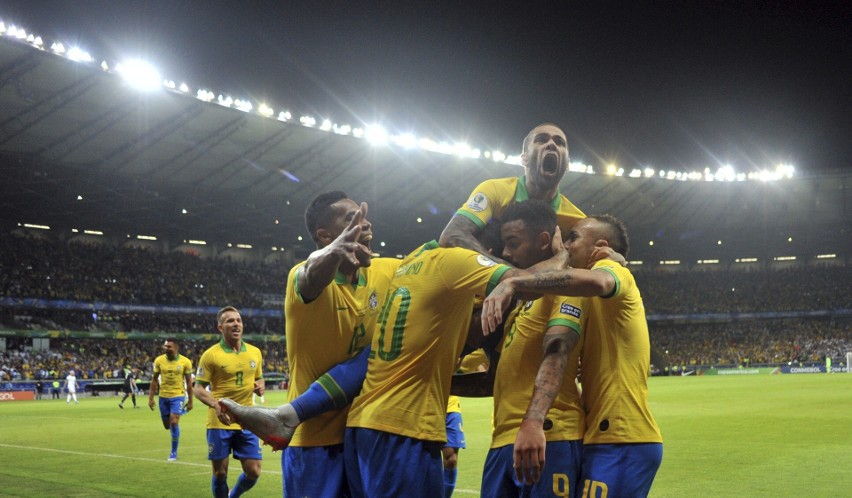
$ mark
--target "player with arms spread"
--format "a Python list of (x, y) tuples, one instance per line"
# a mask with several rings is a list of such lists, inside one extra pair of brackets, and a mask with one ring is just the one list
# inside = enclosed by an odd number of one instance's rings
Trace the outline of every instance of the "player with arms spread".
[[(195, 397), (209, 407), (207, 421), (208, 459), (212, 462), (213, 474), (211, 484), (214, 498), (237, 497), (253, 487), (260, 475), (262, 454), (257, 436), (248, 431), (242, 430), (220, 406), (218, 399), (228, 398), (242, 405), (251, 405), (253, 392), (262, 395), (265, 388), (262, 371), (262, 355), (260, 349), (242, 341), (243, 323), (239, 311), (231, 306), (221, 308), (217, 314), (218, 328), (222, 335), (222, 339), (203, 353), (198, 365), (194, 390)], [(242, 463), (243, 470), (229, 496), (227, 480), (230, 452)]]

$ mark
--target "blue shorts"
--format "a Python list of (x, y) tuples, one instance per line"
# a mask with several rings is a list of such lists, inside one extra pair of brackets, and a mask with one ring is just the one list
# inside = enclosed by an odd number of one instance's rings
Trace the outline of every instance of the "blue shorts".
[(159, 407), (162, 420), (163, 419), (168, 419), (172, 413), (180, 415), (184, 414), (184, 404), (185, 398), (181, 396), (179, 397), (169, 398), (159, 397)]
[(583, 495), (590, 498), (602, 496), (619, 496), (642, 497), (648, 496), (654, 477), (661, 464), (663, 453), (662, 443), (640, 443), (638, 444), (592, 444), (583, 446), (583, 456), (582, 471)]
[(350, 497), (349, 487), (344, 468), (344, 455), (343, 444), (338, 445), (311, 447), (298, 447), (290, 446), (283, 451), (281, 459), (283, 478), (283, 496), (301, 497), (305, 496), (320, 497)]
[(513, 461), (513, 444), (489, 450), (486, 459), (482, 476), (481, 496), (505, 498), (506, 497), (537, 497), (541, 496), (580, 497), (580, 468), (582, 456), (582, 440), (548, 442), (546, 447), (545, 464), (540, 480), (532, 486), (525, 486), (516, 479)]
[(462, 416), (460, 412), (449, 412), (446, 417), (446, 431), (447, 441), (444, 447), (463, 449), (466, 448)]
[(347, 427), (344, 442), (345, 469), (349, 484), (351, 495), (356, 498), (369, 497), (384, 497), (431, 498), (443, 496), (443, 467), (441, 451), (442, 442), (421, 440), (369, 429)]
[(208, 460), (212, 461), (226, 459), (232, 453), (235, 458), (240, 460), (247, 459), (251, 459), (262, 460), (262, 454), (257, 436), (246, 430), (211, 429), (207, 429), (208, 455)]

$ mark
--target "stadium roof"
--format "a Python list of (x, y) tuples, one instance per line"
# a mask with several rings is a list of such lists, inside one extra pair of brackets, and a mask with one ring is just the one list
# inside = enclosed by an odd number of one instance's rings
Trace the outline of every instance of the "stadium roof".
[[(6, 188), (0, 218), (7, 228), (26, 221), (61, 229), (95, 229), (114, 234), (150, 234), (173, 240), (192, 238), (220, 241), (310, 248), (301, 220), (306, 202), (319, 192), (342, 188), (354, 199), (368, 201), (377, 239), (387, 241), (387, 253), (402, 253), (438, 235), (452, 214), (480, 180), (522, 174), (520, 167), (483, 159), (474, 159), (390, 146), (371, 146), (367, 141), (206, 102), (179, 92), (139, 92), (118, 75), (103, 71), (96, 63), (82, 64), (6, 39), (0, 41), (0, 160)], [(685, 251), (706, 258), (732, 244), (745, 255), (771, 249), (795, 235), (796, 244), (832, 246), (849, 251), (850, 174), (799, 178), (774, 182), (683, 182), (654, 178), (624, 178), (568, 172), (561, 191), (587, 213), (610, 212), (624, 219), (631, 231), (635, 258), (677, 257)]]

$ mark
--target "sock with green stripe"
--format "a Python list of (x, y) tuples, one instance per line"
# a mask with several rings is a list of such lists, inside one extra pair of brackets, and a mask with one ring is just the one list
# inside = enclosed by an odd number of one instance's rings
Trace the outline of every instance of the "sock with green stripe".
[(335, 366), (309, 386), (307, 390), (290, 403), (301, 421), (304, 421), (327, 411), (345, 407), (359, 394), (366, 374), (369, 355), (371, 348), (367, 347), (356, 356)]

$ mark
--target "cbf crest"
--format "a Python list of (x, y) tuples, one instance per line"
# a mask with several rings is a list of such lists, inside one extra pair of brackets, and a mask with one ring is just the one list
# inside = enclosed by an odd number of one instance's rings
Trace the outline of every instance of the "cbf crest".
[(252, 360), (251, 359), (250, 364), (249, 362), (250, 368), (254, 369), (258, 366), (257, 365), (256, 361)]
[(378, 306), (378, 299), (377, 294), (375, 290), (373, 290), (369, 297), (369, 306), (370, 310), (375, 310)]

